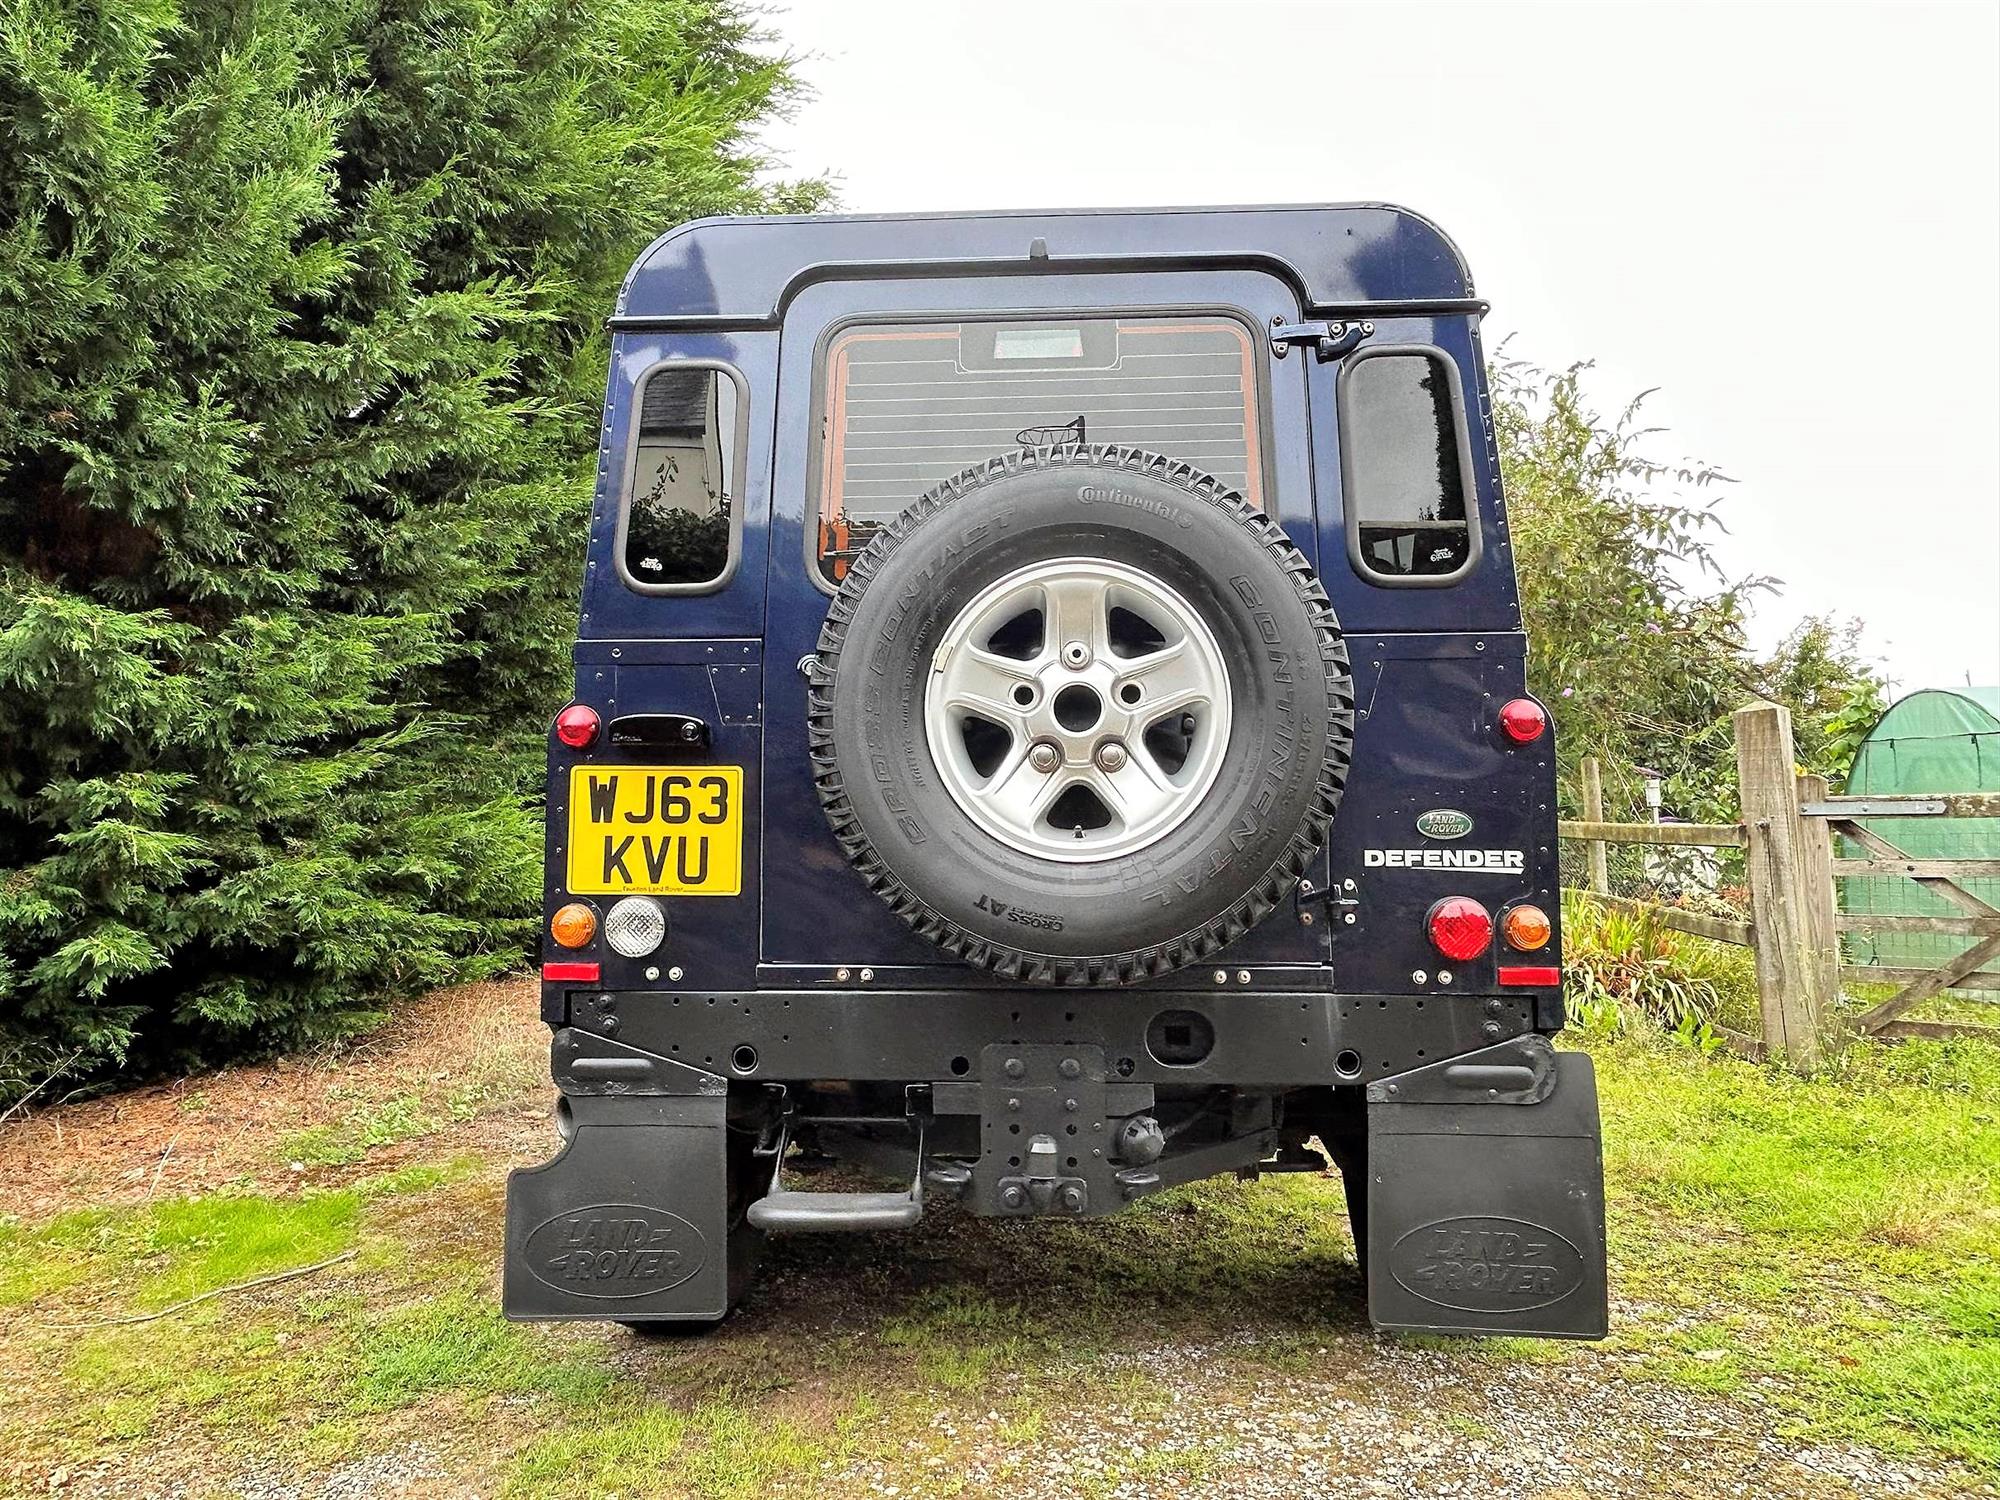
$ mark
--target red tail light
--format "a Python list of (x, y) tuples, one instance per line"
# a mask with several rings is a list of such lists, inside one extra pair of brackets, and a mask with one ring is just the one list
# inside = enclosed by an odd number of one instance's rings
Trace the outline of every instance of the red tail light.
[(1493, 921), (1487, 909), (1470, 897), (1454, 896), (1439, 900), (1431, 909), (1427, 921), (1431, 942), (1444, 957), (1459, 962), (1469, 961), (1485, 952), (1491, 944), (1493, 936)]
[(595, 984), (600, 981), (601, 965), (595, 961), (553, 961), (542, 964), (542, 977), (545, 982), (569, 982)]
[(1513, 743), (1526, 744), (1539, 739), (1547, 729), (1548, 720), (1545, 710), (1531, 699), (1522, 698), (1509, 701), (1499, 710), (1498, 721), (1502, 731)]
[(599, 732), (600, 723), (598, 714), (588, 706), (572, 704), (560, 711), (555, 720), (555, 734), (562, 743), (574, 749), (585, 749), (594, 742)]

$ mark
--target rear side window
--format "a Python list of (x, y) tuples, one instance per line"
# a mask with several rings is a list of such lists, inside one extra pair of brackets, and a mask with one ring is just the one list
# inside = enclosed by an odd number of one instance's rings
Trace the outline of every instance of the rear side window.
[(1424, 347), (1384, 347), (1360, 351), (1341, 371), (1339, 390), (1343, 484), (1350, 556), (1357, 569), (1378, 582), (1410, 586), (1450, 583), (1467, 572), (1478, 555), (1478, 534), (1467, 518), (1475, 513), (1470, 492), (1471, 461), (1455, 365), (1441, 350)]
[(1224, 315), (1190, 314), (1146, 317), (1090, 316), (1050, 320), (848, 325), (826, 344), (820, 375), (821, 429), (816, 537), (810, 537), (820, 578), (835, 584), (875, 532), (932, 486), (968, 467), (1014, 449), (1077, 442), (1131, 445), (1186, 461), (1241, 492), (1252, 506), (1264, 507), (1264, 467), (1252, 335), (1243, 323)]
[(706, 592), (723, 586), (735, 568), (741, 529), (740, 485), (746, 408), (740, 376), (723, 366), (681, 363), (657, 366), (644, 377), (638, 390), (634, 440), (618, 544), (621, 570), (629, 586), (648, 592)]

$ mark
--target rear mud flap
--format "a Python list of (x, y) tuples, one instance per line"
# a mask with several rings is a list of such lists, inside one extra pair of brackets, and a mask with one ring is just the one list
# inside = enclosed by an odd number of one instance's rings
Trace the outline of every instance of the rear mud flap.
[(1375, 1083), (1367, 1088), (1369, 1316), (1377, 1328), (1430, 1333), (1602, 1338), (1608, 1324), (1600, 1127), (1592, 1062), (1580, 1053), (1556, 1053), (1542, 1037), (1528, 1036)]
[(725, 1095), (701, 1096), (572, 1096), (569, 1101), (575, 1130), (559, 1155), (541, 1166), (513, 1171), (508, 1179), (503, 1307), (509, 1318), (638, 1321), (712, 1321), (726, 1314), (729, 1299)]

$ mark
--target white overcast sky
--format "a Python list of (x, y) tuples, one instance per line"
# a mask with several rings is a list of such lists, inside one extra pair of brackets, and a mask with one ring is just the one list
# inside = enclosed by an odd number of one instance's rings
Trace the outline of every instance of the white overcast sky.
[(2000, 680), (2000, 5), (1977, 3), (1468, 5), (1069, 0), (805, 0), (770, 6), (770, 24), (798, 54), (816, 97), (767, 137), (795, 172), (832, 172), (846, 211), (1385, 200), (1422, 210), (1454, 235), (1489, 301), (1488, 342), (1549, 367), (1594, 358), (1593, 394), (1605, 409), (1650, 386), (1649, 419), (1670, 429), (1661, 457), (1699, 456), (1739, 480), (1723, 501), (1730, 569), (1779, 575), (1784, 593), (1760, 605), (1753, 640), (1767, 648), (1805, 612), (1860, 615), (1869, 647), (1903, 688)]

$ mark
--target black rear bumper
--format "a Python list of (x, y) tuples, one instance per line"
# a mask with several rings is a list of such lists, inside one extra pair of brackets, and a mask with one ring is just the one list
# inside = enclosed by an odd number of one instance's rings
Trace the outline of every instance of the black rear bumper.
[[(731, 1106), (793, 1098), (807, 1082), (876, 1085), (874, 1098), (905, 1101), (897, 1115), (844, 1129), (845, 1154), (915, 1175), (909, 1202), (949, 1195), (982, 1216), (1104, 1215), (1152, 1192), (1219, 1172), (1298, 1167), (1300, 1122), (1311, 1119), (1364, 1199), (1371, 1318), (1384, 1329), (1601, 1337), (1606, 1309), (1601, 1168), (1594, 1078), (1587, 1057), (1556, 1053), (1531, 1027), (1532, 1000), (1480, 995), (1425, 999), (1227, 992), (770, 994), (746, 995), (570, 994), (552, 1055), (571, 1127), (564, 1152), (545, 1165), (512, 1174), (508, 1196), (506, 1308), (512, 1317), (707, 1321), (727, 1311), (733, 1242), (764, 1227), (795, 1232), (856, 1227), (809, 1192), (787, 1191), (798, 1212), (746, 1216), (743, 1205), (770, 1189), (783, 1138)], [(1134, 1148), (1166, 1103), (1208, 1090), (1229, 1102), (1204, 1128), (1149, 1154)], [(1336, 1145), (1326, 1101), (1345, 1101)], [(746, 1136), (764, 1128), (764, 1155), (750, 1157)]]
[(861, 991), (853, 989), (708, 993), (566, 991), (544, 1010), (558, 1036), (554, 1077), (565, 1091), (586, 1081), (565, 1075), (566, 1037), (586, 1050), (609, 1041), (741, 1082), (800, 1080), (884, 1081), (980, 1080), (981, 1051), (995, 1042), (1100, 1046), (1115, 1079), (1166, 1086), (1303, 1087), (1369, 1083), (1534, 1030), (1537, 993), (1412, 996), (1332, 995), (1319, 991), (1252, 991), (1236, 987), (1233, 971), (1221, 970), (1231, 982), (1208, 989)]

